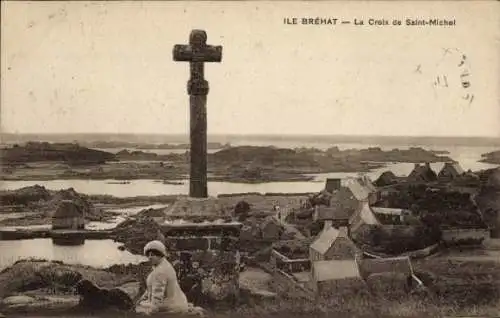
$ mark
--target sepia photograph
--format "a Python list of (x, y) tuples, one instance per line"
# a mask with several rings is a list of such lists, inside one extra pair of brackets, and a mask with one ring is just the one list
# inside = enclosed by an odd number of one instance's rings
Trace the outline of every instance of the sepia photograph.
[(215, 317), (305, 318), (318, 317), (500, 317), (500, 1), (1, 1), (0, 180), (0, 317)]

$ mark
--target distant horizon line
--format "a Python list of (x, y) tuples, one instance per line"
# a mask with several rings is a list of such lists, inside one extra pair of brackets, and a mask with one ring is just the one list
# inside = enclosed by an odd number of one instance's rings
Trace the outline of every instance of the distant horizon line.
[[(256, 137), (354, 137), (361, 138), (359, 137), (382, 138), (451, 138), (474, 139), (493, 139), (498, 138), (500, 141), (500, 135), (496, 136), (490, 135), (464, 136), (458, 135), (387, 135), (365, 134), (285, 134), (277, 134), (269, 133), (271, 134), (253, 133), (208, 133), (207, 136), (234, 136), (243, 137), (247, 136)], [(0, 135), (14, 135), (23, 136), (36, 135), (40, 136), (61, 135), (69, 136), (74, 135), (103, 135), (126, 136), (134, 135), (141, 136), (139, 135), (160, 136), (176, 136), (189, 137), (189, 133), (127, 133), (105, 132), (77, 132), (73, 133), (59, 132), (31, 132), (27, 133), (7, 132), (0, 132)]]

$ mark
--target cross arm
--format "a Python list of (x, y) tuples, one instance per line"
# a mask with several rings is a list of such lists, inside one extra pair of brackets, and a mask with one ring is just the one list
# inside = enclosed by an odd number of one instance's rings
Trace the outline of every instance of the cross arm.
[(197, 50), (193, 50), (193, 46), (189, 45), (175, 45), (173, 49), (173, 57), (174, 61), (200, 62), (221, 62), (222, 58), (222, 46), (217, 46), (207, 45)]

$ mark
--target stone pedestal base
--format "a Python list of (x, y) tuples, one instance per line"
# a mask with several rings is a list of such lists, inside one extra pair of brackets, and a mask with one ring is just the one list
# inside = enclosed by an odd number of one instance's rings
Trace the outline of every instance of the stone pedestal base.
[[(238, 222), (224, 222), (219, 219), (229, 216), (223, 207), (216, 198), (196, 199), (198, 198), (181, 198), (164, 212), (167, 219), (182, 219), (184, 222), (168, 222), (160, 225), (165, 238), (170, 260), (173, 262), (179, 276), (179, 281), (189, 300), (196, 305), (205, 306), (209, 304), (224, 301), (233, 301), (238, 299), (239, 287), (240, 256), (239, 249), (239, 235), (242, 224)], [(188, 222), (193, 218), (197, 218), (197, 222)]]
[(214, 197), (202, 198), (180, 197), (175, 203), (165, 210), (165, 216), (168, 218), (176, 217), (180, 218), (201, 217), (213, 218), (218, 216), (219, 217), (230, 216), (231, 212), (226, 210), (223, 205), (219, 203), (218, 199)]

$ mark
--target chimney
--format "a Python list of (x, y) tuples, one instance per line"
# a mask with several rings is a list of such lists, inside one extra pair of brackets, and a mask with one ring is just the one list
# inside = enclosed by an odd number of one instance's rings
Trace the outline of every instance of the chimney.
[(327, 230), (333, 226), (333, 221), (331, 220), (325, 220), (324, 223), (323, 231), (326, 231)]
[(430, 163), (428, 162), (426, 162), (425, 165), (426, 168), (430, 169)]
[(364, 181), (365, 185), (368, 185), (370, 182), (369, 177), (366, 175), (364, 175)]
[(335, 191), (340, 189), (341, 187), (341, 179), (337, 178), (327, 178), (326, 182), (325, 189), (327, 192), (332, 193)]
[(420, 167), (420, 164), (419, 163), (415, 163), (414, 166), (414, 168), (416, 168)]
[(360, 185), (365, 185), (365, 177), (362, 173), (361, 176), (360, 174), (357, 180), (358, 181)]

